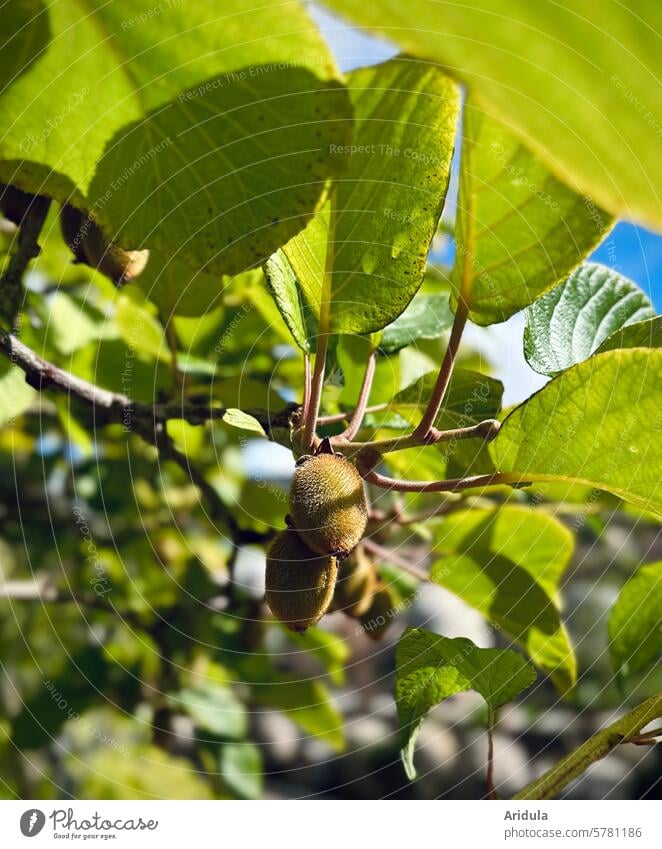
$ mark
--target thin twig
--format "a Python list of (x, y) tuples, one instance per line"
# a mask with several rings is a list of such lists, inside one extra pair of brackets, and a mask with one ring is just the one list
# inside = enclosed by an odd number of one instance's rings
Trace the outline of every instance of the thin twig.
[(304, 355), (304, 388), (301, 418), (303, 422), (307, 421), (310, 404), (311, 388), (311, 372), (310, 355), (307, 351)]
[(383, 454), (414, 447), (432, 445), (443, 442), (473, 438), (479, 438), (489, 441), (495, 438), (500, 428), (500, 422), (493, 419), (488, 419), (471, 426), (442, 431), (432, 427), (422, 438), (415, 433), (404, 436), (370, 442), (346, 442), (339, 438), (334, 441), (334, 446), (343, 449), (355, 451), (368, 451)]
[(462, 478), (434, 481), (416, 481), (395, 479), (382, 475), (371, 468), (357, 464), (357, 468), (362, 477), (369, 483), (373, 484), (383, 489), (402, 492), (457, 492), (465, 489), (499, 485), (505, 483), (519, 482), (515, 476), (496, 472), (492, 473)]
[(26, 213), (19, 227), (16, 238), (16, 249), (12, 254), (5, 270), (0, 279), (0, 316), (14, 329), (22, 298), (22, 283), (24, 274), (30, 261), (39, 256), (41, 250), (38, 241), (50, 207), (50, 199), (42, 196), (34, 196)]
[(363, 421), (376, 370), (376, 353), (372, 351), (367, 360), (365, 372), (356, 407), (346, 428), (336, 439), (340, 441), (344, 440), (349, 442), (354, 438), (360, 429)]
[(184, 376), (179, 367), (178, 360), (178, 345), (175, 328), (171, 320), (165, 320), (165, 333), (166, 339), (171, 356), (171, 371), (175, 387), (178, 392), (182, 393), (184, 385)]
[(426, 572), (399, 555), (391, 549), (382, 546), (370, 538), (364, 538), (362, 544), (366, 550), (371, 552), (378, 557), (383, 559), (397, 566), (419, 580), (426, 582), (430, 580), (429, 576)]
[[(319, 417), (318, 418), (318, 425), (328, 425), (348, 421), (353, 414), (353, 411), (348, 411)], [(388, 409), (388, 403), (380, 403), (380, 404), (369, 406), (365, 408), (364, 413), (369, 414), (386, 410)]]
[(423, 439), (433, 427), (441, 409), (451, 379), (460, 342), (468, 316), (468, 307), (464, 299), (459, 299), (449, 341), (435, 385), (427, 406), (419, 424), (414, 431), (414, 436)]
[[(137, 425), (136, 429), (173, 419), (185, 419), (189, 424), (201, 425), (211, 420), (221, 418), (225, 412), (224, 408), (206, 404), (172, 402), (152, 405), (134, 401), (124, 394), (106, 390), (44, 360), (15, 336), (0, 327), (0, 352), (25, 373), (27, 383), (39, 390), (52, 390), (77, 399), (93, 409), (96, 418), (100, 423), (118, 422), (124, 425), (127, 431), (131, 430), (133, 425)], [(278, 414), (270, 414), (267, 410), (255, 409), (245, 410), (260, 421), (268, 435), (275, 428), (286, 428), (296, 405), (290, 405)]]
[(487, 766), (486, 782), (487, 788), (487, 798), (493, 800), (498, 798), (495, 790), (494, 781), (494, 750), (493, 731), (495, 719), (494, 712), (491, 708), (488, 711), (487, 733), (488, 741)]
[(312, 448), (315, 437), (324, 381), (326, 357), (328, 348), (331, 319), (331, 301), (333, 266), (334, 266), (336, 213), (335, 191), (330, 192), (330, 206), (327, 245), (320, 303), (319, 331), (310, 396), (310, 401), (306, 416), (303, 422), (303, 429), (302, 446), (304, 451), (308, 451)]

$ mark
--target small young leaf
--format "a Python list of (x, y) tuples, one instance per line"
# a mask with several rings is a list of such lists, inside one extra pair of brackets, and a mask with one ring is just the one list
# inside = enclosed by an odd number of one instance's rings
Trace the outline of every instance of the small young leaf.
[(633, 282), (604, 266), (593, 263), (584, 263), (562, 284), (545, 294), (526, 309), (526, 325), (524, 333), (524, 354), (530, 366), (539, 373), (553, 375), (588, 358), (610, 336), (626, 326), (653, 317), (655, 313), (651, 302)]
[(533, 683), (536, 677), (535, 669), (517, 653), (510, 650), (484, 649), (463, 638), (450, 639), (422, 629), (408, 628), (398, 642), (396, 653), (396, 674), (395, 695), (402, 738), (401, 758), (410, 781), (416, 776), (413, 759), (415, 741), (426, 714), (433, 707), (456, 693), (472, 689), (480, 693), (490, 709), (494, 710), (517, 695)]
[(265, 431), (261, 424), (256, 418), (240, 409), (234, 408), (230, 408), (223, 414), (222, 419), (225, 423), (232, 427), (245, 431), (256, 433), (261, 436), (266, 436)]
[(565, 628), (560, 619), (557, 607), (559, 584), (573, 551), (573, 535), (554, 518), (524, 507), (505, 506), (497, 509), (474, 509), (451, 514), (436, 531), (434, 551), (442, 555), (433, 565), (431, 575), (433, 581), (454, 593), (518, 641), (537, 665), (552, 677), (561, 692), (571, 689), (576, 679), (576, 659)]
[(294, 340), (302, 351), (307, 352), (311, 349), (307, 337), (304, 310), (296, 276), (288, 259), (283, 251), (279, 250), (269, 258), (265, 265), (265, 273), (267, 285)]
[(626, 582), (611, 610), (608, 625), (612, 666), (616, 672), (626, 675), (636, 673), (649, 666), (657, 659), (662, 657), (662, 561), (643, 566)]
[(662, 440), (659, 436), (662, 401), (662, 351), (633, 348), (599, 354), (563, 372), (511, 413), (505, 420), (491, 448), (497, 469), (502, 473), (502, 482), (551, 481), (583, 482), (615, 494), (658, 515), (662, 515)]

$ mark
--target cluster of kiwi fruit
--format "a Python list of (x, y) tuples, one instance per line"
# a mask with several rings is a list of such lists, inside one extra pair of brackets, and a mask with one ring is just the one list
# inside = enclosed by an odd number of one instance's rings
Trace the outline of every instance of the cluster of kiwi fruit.
[(368, 512), (363, 481), (353, 464), (343, 456), (334, 452), (327, 440), (323, 440), (316, 454), (303, 456), (297, 461), (290, 492), (290, 513), (286, 520), (288, 527), (274, 538), (268, 551), (265, 582), (267, 603), (275, 617), (291, 630), (301, 633), (319, 621), (327, 611), (341, 610), (347, 615), (361, 621), (370, 636), (379, 638), (388, 624), (392, 604), (389, 591), (379, 580), (375, 567), (360, 545), (368, 520)]
[[(99, 271), (119, 286), (136, 278), (145, 269), (149, 256), (149, 250), (125, 250), (106, 238), (91, 217), (79, 209), (69, 204), (64, 204), (60, 211), (60, 229), (65, 242), (73, 254), (76, 262), (85, 264)], [(11, 185), (0, 184), (0, 212), (17, 226), (20, 227), (36, 197)]]

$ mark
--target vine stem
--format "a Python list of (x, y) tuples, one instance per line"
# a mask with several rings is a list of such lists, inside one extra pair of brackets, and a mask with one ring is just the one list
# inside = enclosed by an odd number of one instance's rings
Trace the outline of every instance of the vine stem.
[(465, 489), (492, 486), (502, 484), (521, 483), (519, 476), (507, 473), (493, 473), (462, 478), (434, 481), (421, 481), (401, 480), (385, 476), (362, 464), (360, 454), (357, 466), (358, 471), (367, 482), (387, 490), (403, 492), (457, 492)]
[(430, 579), (427, 573), (399, 555), (393, 550), (383, 546), (369, 538), (364, 538), (361, 543), (365, 549), (369, 551), (376, 556), (389, 562), (423, 582), (428, 582)]
[(574, 779), (580, 775), (593, 763), (609, 754), (618, 745), (637, 741), (643, 728), (654, 720), (662, 717), (662, 693), (649, 698), (618, 720), (595, 734), (576, 749), (564, 757), (541, 776), (533, 781), (512, 798), (519, 800), (542, 800), (554, 798)]
[(486, 781), (487, 791), (487, 798), (494, 800), (498, 798), (495, 790), (494, 781), (494, 746), (493, 733), (495, 721), (495, 715), (493, 709), (489, 707), (488, 711), (487, 732), (488, 744)]
[(495, 438), (501, 425), (497, 420), (489, 419), (472, 426), (442, 431), (435, 428), (430, 429), (423, 438), (417, 436), (413, 433), (405, 436), (370, 442), (345, 442), (339, 438), (335, 444), (342, 448), (383, 454), (423, 445), (427, 446), (460, 439), (479, 438), (489, 441)]
[(50, 207), (50, 198), (37, 195), (33, 198), (17, 232), (16, 239), (16, 248), (13, 252), (5, 270), (0, 279), (0, 313), (3, 317), (13, 328), (16, 324), (16, 319), (20, 308), (23, 276), (31, 260), (39, 256), (41, 250), (38, 241)]
[[(342, 412), (340, 413), (332, 414), (318, 417), (318, 425), (327, 425), (347, 421), (351, 418), (354, 412)], [(383, 411), (388, 409), (388, 403), (381, 403), (375, 405), (367, 406), (364, 411), (365, 414), (373, 413)]]
[(331, 321), (331, 296), (335, 246), (336, 212), (335, 187), (330, 194), (330, 207), (327, 246), (320, 304), (319, 333), (311, 386), (309, 406), (304, 419), (303, 428), (302, 446), (304, 451), (310, 451), (313, 445), (316, 431), (325, 373), (325, 367)]
[(183, 392), (184, 384), (184, 376), (179, 368), (178, 359), (178, 346), (176, 334), (174, 326), (171, 320), (164, 320), (165, 332), (167, 344), (171, 355), (171, 371), (176, 391)]
[(454, 368), (455, 361), (462, 336), (468, 317), (468, 304), (462, 296), (458, 302), (450, 337), (434, 388), (425, 411), (418, 425), (413, 432), (413, 437), (423, 440), (433, 427), (443, 404)]
[(304, 355), (304, 386), (303, 401), (301, 415), (301, 420), (305, 422), (308, 416), (308, 411), (310, 406), (311, 384), (311, 371), (310, 356), (307, 351)]
[(363, 422), (365, 415), (367, 404), (373, 383), (376, 369), (376, 354), (373, 350), (369, 356), (366, 364), (366, 368), (356, 407), (345, 430), (337, 437), (332, 439), (332, 443), (336, 440), (341, 441), (345, 440), (350, 441), (356, 436)]

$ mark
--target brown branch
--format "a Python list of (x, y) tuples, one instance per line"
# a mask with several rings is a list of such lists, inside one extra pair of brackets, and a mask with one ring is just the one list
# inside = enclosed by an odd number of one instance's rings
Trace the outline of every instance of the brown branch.
[(351, 441), (357, 434), (363, 422), (364, 417), (375, 374), (376, 366), (376, 354), (373, 350), (369, 356), (366, 366), (365, 372), (356, 407), (345, 430), (336, 438), (339, 441)]
[(38, 240), (50, 207), (50, 198), (34, 195), (20, 224), (16, 238), (16, 248), (12, 254), (5, 270), (0, 279), (0, 317), (14, 328), (22, 299), (22, 283), (24, 274), (30, 261), (39, 256), (41, 250)]
[(473, 438), (478, 438), (490, 441), (496, 437), (500, 428), (500, 422), (493, 419), (488, 419), (471, 426), (441, 431), (435, 428), (430, 428), (422, 437), (414, 433), (403, 436), (369, 442), (347, 442), (338, 437), (334, 443), (337, 448), (349, 450), (371, 452), (382, 454), (419, 446), (427, 446), (445, 442)]
[(362, 477), (368, 482), (386, 490), (405, 492), (456, 492), (466, 489), (490, 486), (514, 482), (513, 476), (496, 472), (494, 473), (462, 478), (434, 481), (421, 481), (401, 480), (385, 476), (358, 461), (357, 468)]
[[(52, 390), (76, 399), (92, 409), (99, 423), (117, 422), (123, 424), (128, 432), (134, 428), (144, 436), (146, 426), (153, 427), (170, 419), (183, 419), (193, 425), (200, 425), (223, 416), (226, 409), (207, 404), (170, 402), (152, 405), (135, 401), (123, 394), (106, 390), (44, 360), (15, 336), (0, 327), (0, 352), (25, 373), (27, 383), (38, 390)], [(297, 405), (290, 405), (276, 415), (260, 409), (252, 409), (245, 411), (256, 417), (269, 436), (274, 428), (288, 426), (290, 416), (298, 409)]]
[(433, 427), (442, 406), (451, 379), (460, 342), (468, 316), (468, 306), (462, 297), (458, 303), (449, 341), (436, 383), (421, 421), (414, 431), (414, 436), (423, 439)]

